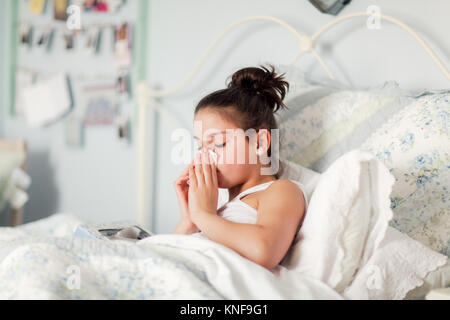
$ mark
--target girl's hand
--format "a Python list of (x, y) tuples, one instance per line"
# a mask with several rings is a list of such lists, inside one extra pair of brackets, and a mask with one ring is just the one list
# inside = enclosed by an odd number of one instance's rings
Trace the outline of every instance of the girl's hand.
[(197, 154), (195, 160), (195, 170), (193, 165), (189, 165), (189, 178), (190, 182), (188, 196), (188, 206), (192, 221), (195, 223), (204, 214), (217, 214), (218, 194), (218, 187), (216, 166), (209, 153), (204, 148), (202, 152)]
[(179, 177), (174, 183), (174, 187), (176, 191), (178, 202), (180, 209), (181, 215), (181, 219), (180, 224), (183, 230), (187, 233), (194, 233), (200, 231), (195, 225), (192, 221), (189, 211), (188, 200), (188, 195), (189, 185), (186, 183), (189, 179), (189, 166), (195, 161), (192, 161), (190, 165), (186, 167), (186, 168)]

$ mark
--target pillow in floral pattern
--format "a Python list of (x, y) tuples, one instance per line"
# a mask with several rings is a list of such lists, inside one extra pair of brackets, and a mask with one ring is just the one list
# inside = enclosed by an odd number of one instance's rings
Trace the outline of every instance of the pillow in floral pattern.
[(290, 85), (288, 93), (284, 101), (288, 109), (277, 113), (277, 120), (279, 124), (281, 141), (280, 152), (281, 156), (293, 162), (317, 172), (322, 173), (338, 158), (347, 152), (358, 147), (391, 116), (415, 100), (412, 96), (400, 89), (396, 82), (387, 82), (379, 87), (368, 89), (362, 89), (350, 88), (331, 80), (320, 82), (309, 80), (301, 70), (294, 66), (276, 66), (277, 72), (282, 73)]
[(397, 113), (363, 143), (360, 148), (373, 154), (387, 166), (396, 179), (391, 195), (391, 200), (394, 217), (391, 222), (391, 226), (407, 234), (412, 238), (421, 242), (439, 252), (450, 256), (450, 133), (450, 90), (434, 94), (428, 93), (418, 98), (412, 103)]

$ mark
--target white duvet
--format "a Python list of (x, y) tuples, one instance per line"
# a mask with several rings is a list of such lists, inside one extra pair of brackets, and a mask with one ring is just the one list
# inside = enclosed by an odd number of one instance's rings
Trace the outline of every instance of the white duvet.
[(70, 237), (79, 220), (67, 215), (57, 215), (48, 219), (16, 229), (3, 228), (0, 233), (0, 299), (341, 299), (340, 295), (321, 282), (310, 277), (291, 274), (278, 278), (268, 270), (242, 257), (230, 249), (206, 239), (182, 235), (158, 235), (141, 241), (137, 244), (119, 241), (95, 240)]
[[(385, 168), (376, 160), (364, 153), (353, 151), (338, 159), (322, 177), (315, 191), (307, 214), (309, 222), (302, 225), (300, 241), (293, 249), (291, 263), (295, 262), (297, 257), (303, 257), (292, 269), (280, 266), (272, 272), (242, 257), (233, 250), (202, 237), (182, 235), (157, 235), (141, 241), (137, 244), (119, 241), (83, 239), (73, 237), (74, 228), (83, 222), (71, 215), (61, 214), (13, 229), (0, 227), (0, 299), (344, 299), (402, 299), (408, 291), (421, 284), (423, 277), (446, 262), (446, 257), (413, 242), (408, 238), (390, 238), (385, 236), (392, 213), (389, 206), (389, 195), (393, 182)], [(361, 213), (370, 225), (358, 234), (347, 237), (339, 232), (334, 237), (320, 228), (327, 217), (316, 219), (328, 213), (345, 212), (350, 222)], [(316, 252), (317, 258), (327, 261), (327, 265), (320, 267), (321, 272), (309, 272), (315, 268), (303, 264), (313, 260), (314, 254), (305, 254), (306, 250)], [(325, 245), (323, 241), (334, 241), (347, 243), (341, 254), (330, 260), (335, 246)], [(309, 237), (306, 228), (324, 233), (315, 243), (313, 237)], [(355, 240), (366, 239), (360, 253), (355, 255)], [(333, 281), (342, 277), (351, 265), (354, 271), (348, 272), (346, 285), (342, 288), (343, 281)], [(373, 270), (377, 271), (378, 277), (373, 284)], [(315, 219), (320, 226), (310, 226)], [(328, 267), (339, 262), (339, 268)], [(310, 243), (307, 248), (302, 248), (302, 244)], [(359, 181), (366, 181), (363, 188)], [(349, 230), (341, 225), (340, 230)], [(329, 229), (336, 223), (330, 223)], [(332, 200), (337, 196), (339, 201)]]

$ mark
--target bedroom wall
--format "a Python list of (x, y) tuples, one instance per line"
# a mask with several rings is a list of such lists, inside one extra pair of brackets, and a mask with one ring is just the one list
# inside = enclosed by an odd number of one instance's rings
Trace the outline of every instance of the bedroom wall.
[[(4, 55), (5, 45), (4, 47), (5, 39), (5, 19), (3, 19), (3, 12), (5, 12), (5, 2), (0, 0), (0, 75), (1, 75), (5, 67), (4, 65), (5, 53)], [(3, 109), (3, 100), (1, 97), (3, 97), (3, 93), (4, 81), (2, 76), (0, 76), (0, 135), (0, 139), (3, 135), (4, 118)], [(6, 209), (2, 209), (4, 210), (0, 210), (0, 225), (4, 225), (7, 223), (9, 217), (5, 213)]]
[[(166, 89), (179, 83), (189, 72), (200, 56), (218, 34), (233, 21), (249, 15), (271, 15), (284, 19), (298, 29), (311, 34), (335, 17), (319, 13), (308, 1), (289, 0), (277, 1), (266, 0), (228, 1), (195, 0), (191, 1), (153, 1), (152, 5), (149, 66), (152, 83)], [(321, 38), (319, 49), (339, 80), (358, 86), (378, 85), (387, 80), (396, 80), (406, 89), (417, 90), (424, 88), (449, 88), (449, 82), (422, 49), (407, 33), (384, 21), (380, 30), (367, 30), (365, 19), (347, 21)], [(254, 22), (239, 27), (221, 43), (191, 85), (179, 95), (163, 101), (165, 106), (188, 126), (192, 126), (193, 109), (200, 98), (214, 90), (224, 87), (226, 78), (239, 68), (269, 61), (275, 63), (289, 63), (297, 51), (297, 40), (285, 30), (273, 24), (262, 22)], [(376, 4), (384, 12), (400, 19), (416, 28), (429, 44), (443, 57), (450, 57), (450, 42), (448, 37), (450, 2), (446, 0), (419, 1), (403, 0), (390, 1), (357, 0), (351, 3), (340, 15), (352, 12), (365, 11), (369, 5)], [(167, 121), (161, 120), (158, 132), (158, 147), (156, 177), (155, 229), (159, 232), (170, 232), (176, 225), (179, 217), (175, 194), (172, 184), (184, 167), (176, 166), (166, 160), (170, 154), (170, 132)], [(296, 63), (315, 78), (326, 76), (319, 66), (308, 56)], [(445, 63), (450, 66), (448, 58)]]
[[(2, 15), (4, 14), (5, 10), (5, 3), (4, 1), (0, 1), (0, 53), (0, 72), (3, 72), (4, 68), (4, 53), (5, 45), (4, 47), (5, 39), (5, 19), (3, 19)], [(2, 136), (3, 132), (3, 127), (4, 117), (2, 111), (3, 113), (3, 103), (4, 102), (0, 101), (0, 137)], [(1, 91), (4, 86), (3, 77), (0, 77), (0, 93), (3, 94)]]
[[(41, 128), (28, 128), (22, 117), (10, 117), (6, 106), (0, 106), (3, 125), (3, 133), (0, 137), (12, 139), (26, 139), (28, 146), (28, 171), (32, 178), (32, 183), (29, 190), (30, 199), (25, 208), (24, 221), (29, 222), (46, 217), (57, 212), (71, 213), (90, 220), (99, 221), (134, 219), (136, 210), (135, 182), (136, 176), (135, 172), (136, 152), (134, 143), (129, 146), (124, 145), (118, 140), (116, 126), (92, 127), (84, 130), (84, 146), (80, 149), (67, 146), (65, 138), (65, 122), (60, 121)], [(111, 33), (104, 29), (100, 51), (94, 58), (78, 53), (65, 53), (62, 47), (61, 33), (58, 34), (51, 51), (45, 54), (37, 51), (21, 47), (18, 51), (18, 65), (36, 70), (44, 76), (62, 69), (72, 75), (80, 76), (101, 76), (112, 73), (113, 58)], [(95, 23), (104, 23), (130, 21), (135, 21), (137, 14), (137, 1), (132, 1), (117, 13), (105, 15), (93, 14), (82, 16), (82, 21), (88, 25)], [(48, 6), (43, 16), (30, 14), (22, 0), (20, 8), (20, 17), (39, 26), (51, 21), (50, 17), (53, 13), (52, 1), (48, 1)], [(74, 95), (75, 103), (80, 101), (80, 96)], [(0, 7), (0, 18), (6, 11)], [(0, 1), (1, 5), (5, 6), (6, 1)], [(0, 72), (6, 69), (2, 66)], [(76, 81), (72, 76), (72, 83)]]
[[(64, 148), (61, 124), (42, 130), (28, 130), (20, 120), (5, 116), (5, 107), (0, 103), (0, 137), (26, 137), (34, 145), (31, 155), (34, 159), (29, 169), (34, 178), (30, 202), (27, 207), (26, 220), (31, 221), (56, 212), (68, 212), (99, 221), (133, 218), (136, 211), (135, 143), (127, 150), (120, 149), (109, 139), (111, 132), (104, 130), (90, 131), (83, 153), (71, 151)], [(248, 0), (244, 1), (196, 0), (189, 1), (175, 0), (152, 0), (149, 10), (149, 39), (148, 72), (151, 84), (166, 89), (177, 84), (186, 76), (213, 39), (231, 22), (249, 15), (272, 15), (283, 19), (298, 29), (311, 34), (335, 17), (319, 13), (307, 0)], [(417, 90), (424, 88), (448, 88), (449, 84), (431, 60), (412, 38), (402, 30), (383, 22), (381, 30), (367, 30), (364, 19), (346, 22), (323, 37), (318, 48), (340, 81), (359, 86), (379, 85), (386, 80), (396, 80), (406, 89)], [(253, 22), (238, 28), (219, 45), (193, 82), (177, 96), (162, 101), (165, 107), (176, 116), (185, 127), (191, 128), (193, 112), (196, 102), (207, 93), (225, 86), (225, 79), (239, 68), (266, 62), (289, 63), (297, 51), (297, 40), (284, 29), (268, 22)], [(384, 13), (393, 15), (416, 28), (429, 44), (436, 48), (441, 57), (450, 57), (450, 43), (448, 39), (450, 4), (447, 0), (378, 0), (358, 0), (351, 3), (341, 14), (365, 10), (369, 5), (377, 4)], [(167, 161), (171, 151), (171, 132), (166, 119), (159, 117), (156, 130), (157, 146), (155, 174), (155, 203), (151, 204), (154, 215), (152, 230), (161, 233), (170, 232), (178, 222), (179, 215), (173, 183), (183, 168)], [(304, 57), (296, 64), (315, 78), (322, 78), (326, 76), (317, 63), (310, 57)], [(0, 1), (0, 22), (5, 12), (2, 8), (4, 1)], [(0, 50), (0, 72), (5, 71), (3, 61)], [(0, 49), (4, 48), (0, 28)]]

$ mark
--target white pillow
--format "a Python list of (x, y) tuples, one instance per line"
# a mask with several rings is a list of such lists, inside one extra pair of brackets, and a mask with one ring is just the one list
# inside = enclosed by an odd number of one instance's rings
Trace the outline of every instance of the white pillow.
[(390, 206), (389, 194), (395, 179), (384, 165), (371, 154), (358, 150), (354, 150), (345, 154), (334, 162), (321, 176), (311, 198), (304, 222), (292, 246), (281, 265), (289, 270), (304, 273), (320, 280), (340, 292), (350, 284), (358, 268), (366, 262), (383, 238), (389, 221), (393, 215)]
[(303, 195), (308, 199), (308, 203), (311, 198), (314, 191), (319, 181), (321, 174), (285, 159), (281, 158), (280, 161), (282, 163), (283, 169), (282, 176), (281, 174), (280, 179), (288, 179), (296, 181), (301, 183), (304, 187), (303, 192), (307, 194)]
[(404, 299), (407, 300), (423, 300), (430, 291), (436, 289), (446, 288), (450, 287), (450, 262), (448, 259), (446, 264), (431, 272), (423, 279), (423, 285), (419, 286), (408, 292)]
[[(422, 293), (424, 288), (433, 288), (433, 284), (445, 286), (450, 284), (449, 268), (445, 266), (448, 260), (446, 256), (428, 248), (424, 245), (391, 227), (389, 227), (383, 240), (379, 247), (358, 273), (353, 282), (343, 293), (344, 297), (351, 299), (372, 299), (395, 300), (407, 298), (417, 298)], [(427, 285), (423, 288), (419, 287), (424, 285), (424, 279)], [(419, 289), (414, 295), (415, 288)], [(437, 280), (434, 284), (432, 280)], [(408, 292), (412, 293), (407, 296)]]

